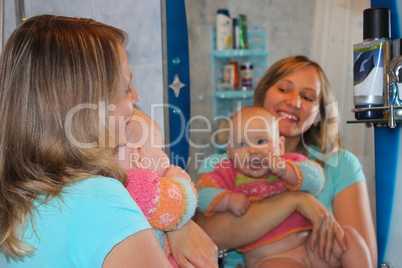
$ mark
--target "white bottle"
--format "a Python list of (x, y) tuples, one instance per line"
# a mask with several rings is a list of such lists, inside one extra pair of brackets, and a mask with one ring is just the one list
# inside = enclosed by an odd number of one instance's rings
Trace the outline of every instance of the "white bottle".
[(232, 47), (232, 21), (230, 17), (228, 9), (220, 9), (217, 11), (216, 26), (216, 49), (218, 50), (222, 50), (231, 49)]

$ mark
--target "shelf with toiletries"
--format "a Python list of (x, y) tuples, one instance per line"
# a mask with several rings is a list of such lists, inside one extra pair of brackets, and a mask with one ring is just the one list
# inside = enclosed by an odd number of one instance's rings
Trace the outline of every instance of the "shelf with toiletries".
[(250, 91), (231, 90), (225, 90), (223, 91), (216, 91), (215, 94), (215, 98), (219, 100), (232, 99), (248, 99), (253, 98), (253, 94), (254, 92), (250, 90)]
[(266, 50), (265, 52), (261, 46), (260, 48), (254, 49), (236, 49), (226, 50), (216, 51), (218, 50), (213, 51), (213, 57), (217, 58), (244, 57), (260, 57), (258, 56), (266, 57), (268, 54)]
[[(215, 120), (217, 129), (221, 130), (227, 127), (227, 121), (235, 112), (244, 107), (253, 105), (253, 100), (254, 88), (267, 69), (268, 63), (267, 37), (265, 27), (259, 26), (247, 27), (247, 49), (231, 49), (217, 50), (216, 27), (211, 28), (212, 67), (213, 77), (214, 109), (215, 117), (220, 120)], [(223, 145), (227, 140), (225, 132), (219, 131), (216, 140), (217, 144)], [(217, 146), (217, 152), (224, 152), (224, 147)]]
[[(247, 37), (248, 49), (233, 49), (217, 50), (216, 39), (216, 26), (211, 29), (212, 64), (213, 76), (213, 88), (215, 103), (215, 116), (225, 116), (229, 117), (235, 113), (238, 109), (252, 105), (254, 89), (262, 75), (264, 74), (267, 68), (268, 57), (266, 29), (261, 26), (247, 27)], [(248, 64), (252, 71), (247, 73), (252, 76), (248, 82), (250, 83), (246, 88), (242, 83), (243, 80), (241, 67)], [(234, 65), (236, 76), (236, 81), (229, 81), (225, 74), (226, 68), (230, 65)]]
[[(356, 121), (346, 121), (351, 124), (362, 123), (369, 127), (373, 125), (377, 127), (385, 127), (394, 128), (402, 123), (402, 99), (401, 101), (402, 83), (402, 39), (396, 39), (392, 41), (392, 60), (388, 60), (391, 58), (391, 52), (389, 47), (387, 56), (382, 58), (389, 58), (384, 64), (386, 64), (384, 75), (382, 78), (380, 85), (384, 83), (383, 87), (379, 86), (375, 87), (371, 86), (368, 88), (380, 88), (378, 95), (379, 97), (379, 103), (374, 104), (369, 102), (365, 107), (360, 107), (363, 105), (355, 105), (355, 108), (351, 110), (355, 115)], [(363, 100), (374, 100), (373, 96), (364, 96)], [(353, 101), (359, 100), (359, 96), (355, 96)], [(369, 81), (374, 84), (378, 84), (369, 79)], [(361, 88), (357, 92), (361, 95)], [(358, 68), (353, 68), (360, 71), (360, 67)]]
[(379, 127), (386, 127), (395, 128), (397, 125), (402, 123), (402, 117), (398, 115), (400, 115), (400, 111), (402, 111), (402, 106), (396, 105), (398, 106), (392, 105), (388, 106), (386, 106), (366, 108), (360, 108), (352, 109), (353, 114), (354, 113), (359, 112), (366, 112), (379, 111), (383, 112), (384, 116), (383, 118), (379, 119), (365, 119), (353, 120), (347, 121), (347, 124), (364, 124), (368, 127), (371, 127), (373, 125)]
[(349, 121), (346, 123), (353, 124), (364, 123), (368, 127), (373, 126), (394, 128), (402, 122), (402, 100), (400, 99), (402, 87), (402, 73), (400, 72), (402, 68), (402, 43), (400, 38), (392, 40), (391, 37), (390, 19), (391, 14), (389, 8), (376, 8), (364, 9), (363, 16), (363, 42), (358, 44), (354, 44), (354, 60), (353, 64), (354, 92), (354, 103), (355, 107), (352, 111), (358, 121)]

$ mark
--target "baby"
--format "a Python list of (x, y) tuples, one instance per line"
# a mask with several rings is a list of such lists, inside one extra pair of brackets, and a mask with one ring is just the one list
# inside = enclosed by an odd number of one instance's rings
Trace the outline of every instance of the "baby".
[(127, 145), (118, 149), (118, 157), (120, 166), (126, 170), (128, 177), (126, 188), (139, 206), (153, 228), (155, 234), (162, 248), (163, 248), (173, 267), (178, 267), (177, 262), (174, 260), (169, 247), (166, 232), (178, 229), (188, 222), (194, 214), (197, 204), (197, 194), (189, 175), (179, 167), (170, 164), (169, 158), (163, 150), (163, 140), (160, 128), (150, 117), (138, 109), (134, 109), (133, 116), (131, 117), (127, 127), (126, 136), (128, 141)]
[[(231, 118), (231, 122), (229, 144), (226, 148), (228, 158), (218, 163), (213, 171), (202, 176), (197, 183), (200, 205), (198, 209), (208, 217), (216, 212), (230, 211), (237, 216), (242, 216), (248, 209), (251, 201), (260, 200), (287, 190), (295, 191), (301, 189), (306, 190), (311, 189), (310, 193), (317, 195), (323, 186), (324, 180), (322, 169), (318, 164), (302, 155), (293, 153), (284, 153), (284, 137), (280, 136), (275, 117), (266, 110), (259, 107), (248, 107), (241, 110)], [(293, 213), (288, 219), (256, 241), (236, 250), (243, 253), (246, 267), (272, 267), (268, 265), (279, 267), (292, 263), (298, 267), (368, 267), (369, 260), (368, 250), (362, 239), (355, 239), (348, 236), (349, 232), (345, 232), (348, 250), (344, 252), (336, 241), (329, 263), (319, 257), (318, 250), (312, 252), (308, 244), (309, 234), (312, 227), (310, 222), (298, 213)]]

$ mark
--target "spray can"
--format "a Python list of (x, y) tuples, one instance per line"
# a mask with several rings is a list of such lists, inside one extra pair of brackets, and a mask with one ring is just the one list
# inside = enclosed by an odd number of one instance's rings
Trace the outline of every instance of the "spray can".
[(233, 18), (233, 25), (232, 23), (233, 31), (232, 35), (233, 45), (233, 49), (239, 49), (240, 47), (239, 41), (240, 43), (239, 36), (239, 31), (238, 18)]

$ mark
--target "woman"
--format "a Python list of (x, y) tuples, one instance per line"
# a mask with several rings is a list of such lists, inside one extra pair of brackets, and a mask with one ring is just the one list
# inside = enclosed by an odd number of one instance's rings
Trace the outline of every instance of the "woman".
[[(321, 67), (316, 63), (303, 56), (293, 56), (278, 61), (266, 72), (255, 89), (254, 98), (254, 105), (263, 107), (278, 117), (280, 134), (285, 137), (285, 152), (297, 152), (318, 160), (323, 165), (326, 182), (323, 191), (319, 194), (318, 199), (334, 216), (338, 224), (352, 226), (364, 239), (370, 251), (373, 264), (377, 263), (376, 240), (365, 179), (361, 165), (353, 154), (343, 149), (339, 138), (337, 125), (332, 122), (337, 115), (337, 108), (333, 103), (333, 96), (327, 79)], [(208, 218), (198, 214), (197, 222), (212, 238), (218, 247), (232, 249), (252, 242), (277, 225), (278, 219), (282, 219), (284, 212), (279, 210), (286, 210), (285, 215), (289, 216), (288, 211), (299, 211), (312, 221), (315, 226), (314, 220), (307, 215), (311, 208), (320, 207), (321, 216), (329, 217), (328, 222), (334, 221), (329, 214), (305, 193), (286, 193), (285, 200), (278, 198), (266, 200), (252, 205), (253, 209), (242, 217), (237, 218), (225, 213)], [(318, 248), (322, 257), (328, 258), (332, 248), (332, 230), (337, 230), (337, 226), (326, 229), (324, 223), (322, 227), (322, 231), (328, 230), (329, 235), (325, 236), (320, 235)], [(215, 155), (206, 160), (199, 173), (210, 172), (219, 158), (227, 157)], [(294, 201), (296, 194), (300, 199), (296, 205), (288, 201)], [(234, 226), (235, 231), (229, 231), (228, 225)]]
[[(138, 94), (130, 84), (131, 75), (123, 46), (126, 42), (126, 34), (119, 29), (90, 20), (44, 15), (28, 19), (11, 34), (0, 60), (0, 128), (2, 134), (0, 140), (0, 267), (152, 267), (170, 267), (169, 262), (158, 243), (146, 219), (123, 186), (126, 181), (126, 175), (112, 155), (118, 147), (127, 144), (124, 134), (127, 120), (132, 114), (133, 104), (139, 100)], [(180, 265), (184, 267), (216, 267), (216, 247), (209, 239), (192, 221), (169, 235), (172, 251)]]

